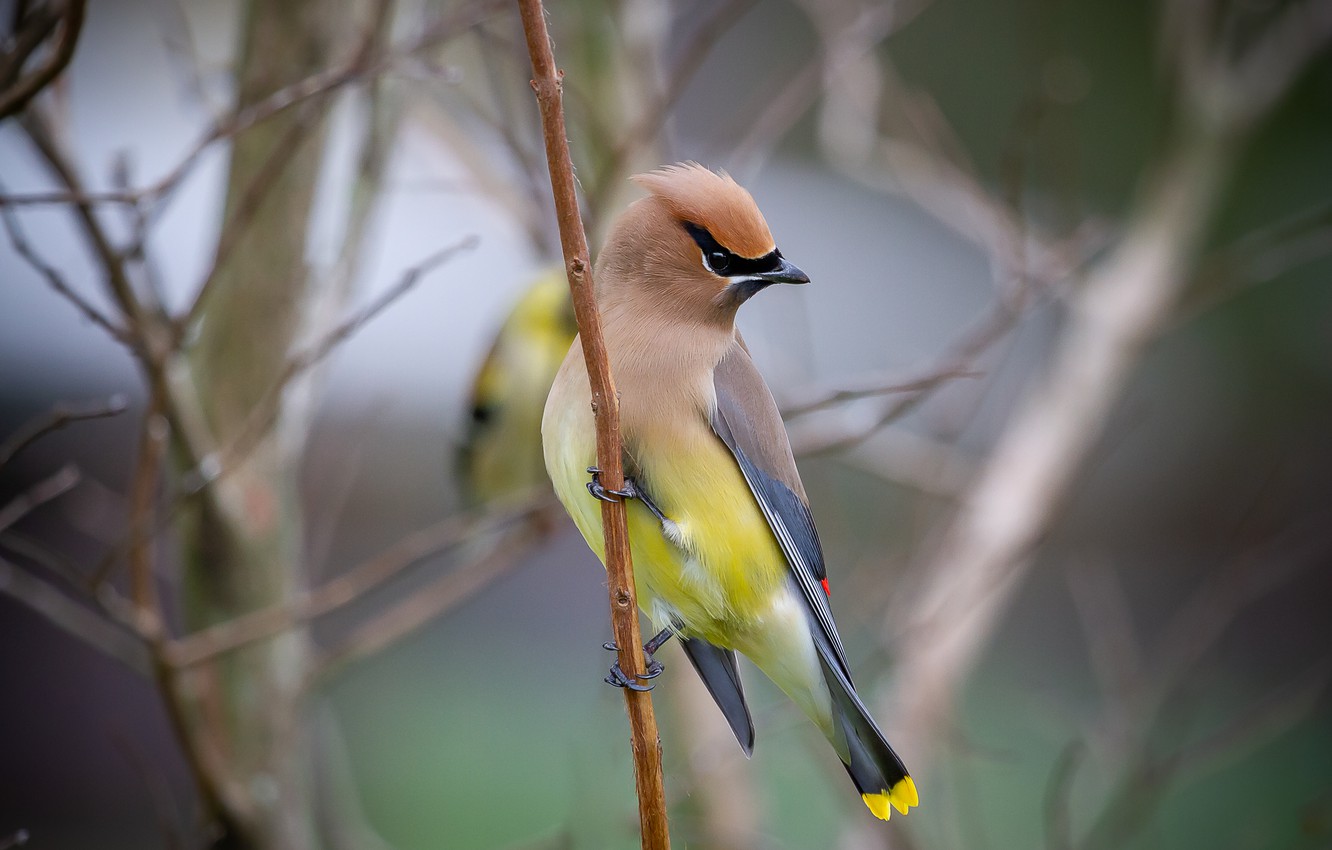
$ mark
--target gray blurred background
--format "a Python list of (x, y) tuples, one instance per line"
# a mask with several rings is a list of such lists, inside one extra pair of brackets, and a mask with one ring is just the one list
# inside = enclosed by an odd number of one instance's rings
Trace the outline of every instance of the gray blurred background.
[[(830, 565), (833, 605), (859, 682), (917, 779), (922, 807), (885, 825), (872, 821), (814, 729), (749, 668), (759, 744), (747, 763), (674, 648), (655, 689), (677, 847), (1140, 847), (1311, 848), (1332, 846), (1332, 487), (1332, 74), (1330, 4), (935, 0), (923, 3), (656, 2), (553, 3), (549, 11), (592, 242), (635, 193), (625, 177), (663, 162), (693, 159), (731, 172), (755, 194), (783, 253), (811, 275), (810, 287), (767, 292), (746, 305), (739, 324), (778, 400), (790, 412), (836, 388), (910, 387), (832, 402), (789, 422)], [(0, 172), (9, 239), (0, 240), (0, 440), (62, 404), (127, 408), (46, 434), (0, 467), (1, 512), (72, 463), (79, 479), (0, 530), (0, 840), (26, 829), (33, 848), (197, 847), (226, 834), (235, 846), (302, 846), (260, 826), (217, 830), (156, 681), (126, 663), (143, 653), (115, 600), (137, 596), (124, 563), (149, 390), (136, 356), (79, 312), (16, 248), (17, 233), (66, 285), (102, 314), (121, 316), (104, 265), (31, 133), (36, 112), (92, 194), (154, 184), (189, 156), (192, 168), (143, 225), (142, 254), (123, 257), (141, 301), (188, 312), (236, 204), (230, 134), (191, 153), (212, 124), (232, 114), (247, 31), (264, 3), (110, 0), (89, 4), (71, 63), (58, 81), (0, 127)], [(445, 259), (284, 390), (275, 445), (296, 451), (273, 462), (291, 486), (291, 585), (237, 613), (291, 600), (449, 516), (487, 516), (456, 452), (477, 430), (473, 381), (512, 305), (558, 258), (520, 25), (507, 3), (315, 4), (297, 6), (336, 33), (323, 65), (351, 67), (359, 44), (391, 57), (312, 98), (323, 124), (278, 170), (311, 170), (309, 216), (288, 225), (325, 330), (374, 303), (435, 252), (475, 234), (476, 247)], [(296, 737), (309, 846), (425, 848), (631, 847), (638, 840), (622, 697), (602, 683), (610, 634), (602, 568), (561, 514), (441, 597), (438, 582), (504, 544), (482, 529), (296, 630), (305, 650), (361, 648), (301, 691), (277, 739)], [(174, 443), (154, 484), (153, 583), (173, 639), (205, 626), (190, 571), (223, 569), (198, 562), (186, 507), (199, 473)], [(1106, 371), (1066, 369), (1120, 306), (1086, 293), (1152, 291), (1171, 293), (1128, 319)], [(280, 774), (236, 771), (237, 796), (292, 812)], [(102, 202), (94, 215), (119, 246), (137, 241), (131, 205)], [(42, 614), (54, 593), (104, 626)], [(465, 18), (448, 40), (412, 46), (450, 16)], [(225, 258), (265, 269), (258, 241)], [(109, 565), (105, 591), (79, 588), (99, 564)], [(256, 345), (233, 316), (229, 345)], [(290, 351), (321, 337), (311, 317)], [(531, 429), (503, 436), (515, 455)]]

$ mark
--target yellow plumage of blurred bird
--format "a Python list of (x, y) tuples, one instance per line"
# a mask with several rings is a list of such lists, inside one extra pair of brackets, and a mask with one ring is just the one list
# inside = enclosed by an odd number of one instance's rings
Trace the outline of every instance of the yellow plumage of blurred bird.
[(561, 268), (540, 274), (510, 310), (476, 376), (470, 396), (470, 416), (457, 461), (469, 502), (482, 503), (523, 495), (547, 482), (540, 445), (540, 426), (542, 411), (549, 388), (577, 332), (567, 283)]
[[(914, 783), (856, 694), (843, 646), (833, 621), (822, 550), (779, 412), (733, 323), (738, 307), (772, 283), (808, 283), (808, 277), (781, 255), (753, 198), (729, 177), (692, 163), (662, 168), (633, 178), (649, 195), (631, 204), (614, 224), (595, 268), (596, 297), (620, 402), (626, 485), (620, 492), (607, 491), (595, 477), (595, 434), (588, 379), (579, 343), (571, 347), (551, 388), (542, 423), (545, 463), (557, 494), (590, 546), (605, 561), (598, 499), (626, 499), (638, 603), (662, 631), (645, 646), (649, 655), (676, 634), (747, 754), (752, 752), (754, 732), (736, 664), (736, 651), (744, 654), (792, 699), (829, 740), (870, 810), (882, 820), (919, 803)], [(608, 682), (643, 689), (615, 668)]]

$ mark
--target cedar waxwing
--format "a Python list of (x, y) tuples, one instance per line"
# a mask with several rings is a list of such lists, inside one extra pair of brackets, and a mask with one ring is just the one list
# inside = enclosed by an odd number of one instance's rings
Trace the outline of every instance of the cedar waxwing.
[[(754, 732), (734, 656), (740, 651), (783, 690), (828, 738), (874, 816), (887, 820), (892, 805), (904, 814), (919, 801), (913, 781), (858, 697), (833, 619), (821, 547), (779, 411), (734, 325), (737, 308), (771, 283), (807, 283), (808, 277), (780, 254), (752, 197), (729, 177), (692, 163), (670, 166), (633, 178), (650, 196), (632, 203), (613, 225), (595, 268), (596, 297), (620, 404), (626, 487), (608, 492), (595, 477), (595, 434), (588, 379), (579, 342), (575, 341), (552, 386), (542, 423), (545, 462), (557, 494), (590, 546), (605, 561), (598, 499), (625, 498), (638, 602), (662, 632), (647, 643), (650, 678), (661, 671), (650, 654), (674, 633), (748, 755), (752, 752)], [(607, 682), (640, 689), (614, 666)]]
[(529, 493), (534, 487), (547, 485), (540, 447), (540, 426), (542, 410), (549, 387), (577, 332), (569, 290), (562, 268), (541, 274), (510, 310), (478, 372), (471, 391), (470, 418), (458, 456), (458, 466), (469, 502), (483, 503)]

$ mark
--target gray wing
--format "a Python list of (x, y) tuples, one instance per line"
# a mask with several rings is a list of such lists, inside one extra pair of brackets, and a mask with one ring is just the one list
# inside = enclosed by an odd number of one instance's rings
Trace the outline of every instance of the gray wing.
[(817, 625), (848, 683), (850, 674), (843, 646), (832, 618), (825, 581), (826, 573), (821, 546), (781, 417), (774, 400), (738, 335), (736, 342), (713, 373), (718, 406), (710, 424), (736, 460), (786, 558), (788, 566)]

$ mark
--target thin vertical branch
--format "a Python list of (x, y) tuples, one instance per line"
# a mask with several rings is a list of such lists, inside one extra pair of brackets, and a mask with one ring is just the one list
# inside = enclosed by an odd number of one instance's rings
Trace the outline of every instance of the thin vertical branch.
[[(533, 68), (533, 86), (540, 112), (563, 253), (590, 384), (596, 427), (597, 458), (603, 484), (613, 490), (623, 487), (618, 401), (595, 302), (589, 251), (579, 211), (562, 107), (562, 73), (556, 69), (541, 0), (519, 0), (519, 7)], [(644, 670), (625, 509), (623, 503), (601, 503), (613, 628), (619, 651), (619, 665), (632, 679), (644, 674)], [(625, 688), (624, 693), (630, 722), (643, 848), (669, 848), (659, 734), (649, 693)]]

